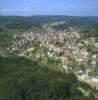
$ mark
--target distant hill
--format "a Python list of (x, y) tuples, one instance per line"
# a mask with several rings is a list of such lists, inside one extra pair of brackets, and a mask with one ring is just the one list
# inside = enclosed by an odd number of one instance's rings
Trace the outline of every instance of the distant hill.
[[(47, 23), (49, 23), (59, 21), (68, 21), (66, 20), (71, 21), (75, 21), (79, 23), (80, 22), (81, 23), (89, 23), (96, 22), (97, 21), (98, 23), (98, 17), (87, 17), (73, 16), (61, 16), (63, 15), (59, 16), (61, 15), (53, 16), (47, 16), (49, 15), (45, 16), (44, 15), (42, 16), (32, 16), (27, 18), (31, 18), (33, 22)], [(84, 20), (84, 21), (83, 22), (83, 20)], [(86, 21), (87, 22), (85, 22), (85, 21)]]
[(76, 26), (78, 27), (82, 25), (86, 25), (91, 24), (97, 22), (98, 22), (98, 17), (81, 17), (75, 16), (77, 17), (73, 16), (75, 17), (71, 16), (46, 16), (42, 15), (44, 16), (30, 16), (26, 17), (20, 16), (0, 16), (0, 26), (3, 26), (1, 27), (0, 28), (4, 27), (3, 28), (3, 29), (10, 30), (26, 30), (24, 31), (28, 30), (32, 30), (35, 31), (33, 27), (35, 27), (42, 30), (43, 31), (44, 31), (42, 27), (43, 24), (51, 23), (53, 22), (66, 21), (66, 23), (61, 25), (55, 26), (52, 28), (57, 29), (61, 29), (61, 30), (66, 28), (70, 26)]
[(98, 23), (98, 17), (66, 17), (65, 19), (65, 23), (61, 25), (52, 26), (53, 29), (58, 30), (63, 30), (70, 27), (76, 27), (80, 28), (85, 26), (95, 24), (97, 21)]
[(21, 17), (15, 16), (11, 17), (13, 16), (0, 16), (0, 31), (11, 32), (9, 33), (18, 32), (29, 31), (40, 32), (44, 32), (45, 31), (40, 24), (41, 23), (36, 22), (38, 21), (34, 22), (33, 22), (31, 18), (25, 17)]

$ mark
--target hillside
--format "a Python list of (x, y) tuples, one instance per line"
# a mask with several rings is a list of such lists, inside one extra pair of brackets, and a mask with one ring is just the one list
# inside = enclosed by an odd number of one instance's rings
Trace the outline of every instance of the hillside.
[[(45, 67), (45, 66), (39, 64), (39, 62), (37, 62), (25, 59), (25, 58), (14, 57), (6, 58), (0, 57), (0, 94), (0, 100), (95, 100), (93, 96), (85, 97), (78, 88), (79, 87), (90, 89), (88, 85), (84, 84), (84, 85), (81, 83), (77, 81), (76, 77), (72, 74), (71, 73), (67, 74), (63, 72), (55, 70), (50, 69), (49, 67)], [(53, 65), (52, 67), (54, 67)]]
[(52, 28), (58, 31), (59, 30), (63, 31), (64, 29), (68, 29), (70, 27), (82, 28), (82, 27), (94, 24), (97, 22), (98, 22), (98, 17), (64, 17), (66, 18), (62, 21), (66, 21), (64, 22), (66, 23), (62, 24), (58, 25), (60, 24), (52, 26)]
[(82, 32), (87, 38), (90, 37), (98, 37), (98, 23), (96, 21), (96, 23), (89, 25), (88, 24), (85, 28), (84, 26), (81, 30), (81, 34)]
[(0, 32), (0, 54), (1, 56), (4, 52), (5, 53), (4, 56), (7, 52), (6, 53), (6, 48), (7, 48), (11, 45), (12, 45), (13, 42), (17, 41), (17, 39), (13, 38), (13, 36), (9, 34), (4, 32)]

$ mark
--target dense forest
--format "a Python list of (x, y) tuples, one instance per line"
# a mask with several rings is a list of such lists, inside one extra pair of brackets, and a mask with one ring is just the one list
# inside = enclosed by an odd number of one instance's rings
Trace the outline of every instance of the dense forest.
[[(90, 87), (87, 85), (83, 83), (78, 82), (75, 76), (72, 74), (71, 73), (67, 74), (64, 72), (59, 71), (50, 69), (49, 68), (44, 66), (44, 65), (39, 64), (39, 62), (29, 60), (24, 58), (16, 57), (5, 57), (7, 58), (0, 57), (0, 100), (96, 100), (91, 93), (88, 97), (84, 96), (80, 90), (78, 90), (78, 87), (81, 87), (87, 90), (88, 88), (90, 91)], [(54, 67), (53, 65), (52, 67)]]
[(3, 48), (9, 46), (14, 42), (12, 41), (16, 41), (15, 40), (12, 35), (8, 34), (4, 32), (0, 32), (0, 48)]
[(88, 25), (84, 27), (81, 29), (81, 33), (83, 33), (85, 37), (88, 37), (86, 38), (91, 37), (98, 37), (98, 23), (95, 23), (91, 25)]

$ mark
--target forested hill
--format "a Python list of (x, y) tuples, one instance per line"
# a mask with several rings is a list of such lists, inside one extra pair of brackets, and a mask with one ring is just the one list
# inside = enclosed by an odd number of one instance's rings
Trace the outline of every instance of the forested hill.
[(89, 37), (94, 37), (98, 38), (98, 21), (97, 23), (86, 26), (81, 29), (81, 33), (85, 35), (84, 36), (88, 38)]
[(95, 24), (97, 21), (98, 23), (98, 17), (66, 17), (65, 19), (65, 23), (61, 25), (62, 24), (51, 27), (57, 30), (63, 30), (70, 27), (75, 27), (79, 28), (90, 25)]
[(31, 18), (26, 17), (12, 16), (14, 17), (10, 16), (1, 16), (0, 19), (0, 32), (3, 32), (1, 31), (5, 32), (9, 33), (8, 32), (12, 33), (19, 32), (24, 31), (22, 32), (27, 31), (40, 32), (40, 33), (45, 31), (40, 24), (40, 22), (37, 22), (37, 19), (36, 22), (33, 22)]
[[(82, 87), (82, 88), (87, 90), (88, 89), (91, 91), (89, 86), (85, 84), (78, 82), (75, 76), (72, 74), (71, 73), (67, 74), (63, 72), (51, 69), (48, 67), (43, 66), (45, 65), (40, 64), (40, 60), (39, 63), (37, 60), (37, 62), (18, 57), (5, 57), (7, 58), (0, 57), (0, 100), (97, 100), (91, 95), (87, 96), (89, 97), (84, 96), (80, 90), (78, 90), (78, 87)], [(53, 65), (52, 67), (54, 67)]]
[(75, 26), (79, 27), (80, 26), (92, 24), (96, 22), (98, 22), (98, 17), (77, 17), (73, 16), (75, 17), (71, 16), (46, 16), (42, 15), (44, 16), (25, 16), (27, 17), (21, 16), (0, 16), (0, 31), (12, 32), (27, 31), (41, 32), (45, 32), (45, 31), (42, 27), (43, 24), (47, 24), (55, 22), (65, 21), (65, 23), (61, 25), (55, 26), (52, 28), (57, 29), (61, 29), (59, 30), (65, 29), (71, 26), (75, 27)]

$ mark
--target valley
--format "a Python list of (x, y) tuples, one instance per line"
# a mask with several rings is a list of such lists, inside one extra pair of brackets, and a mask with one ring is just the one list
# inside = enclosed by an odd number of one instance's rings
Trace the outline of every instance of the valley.
[[(10, 17), (0, 17), (0, 69), (0, 73), (2, 77), (0, 79), (0, 83), (2, 87), (0, 89), (4, 89), (5, 93), (6, 89), (5, 87), (8, 81), (8, 83), (12, 81), (12, 86), (8, 87), (7, 88), (11, 93), (6, 92), (6, 97), (11, 98), (7, 100), (17, 100), (17, 99), (14, 98), (17, 96), (18, 100), (29, 100), (33, 100), (31, 95), (34, 95), (34, 100), (51, 100), (49, 99), (53, 97), (56, 98), (52, 100), (65, 100), (97, 100), (98, 86), (98, 38), (97, 34), (98, 24), (98, 18), (87, 17), (85, 18), (79, 17), (57, 16), (42, 16), (20, 17), (12, 17), (8, 16)], [(0, 97), (4, 98), (4, 94), (0, 91)], [(38, 98), (36, 93), (38, 92), (38, 96), (39, 95), (43, 95)], [(66, 97), (67, 93), (68, 91), (69, 93), (69, 97)], [(46, 92), (44, 96), (43, 87)], [(76, 91), (76, 95), (78, 96), (74, 96), (74, 91)], [(64, 96), (59, 96), (59, 92)], [(85, 96), (85, 91), (89, 95)], [(68, 90), (67, 87), (69, 84), (70, 88)], [(13, 87), (17, 88), (16, 89), (12, 91)], [(33, 91), (28, 89), (32, 88), (31, 89), (36, 92), (31, 92)], [(3, 86), (3, 80), (7, 80), (5, 81)], [(10, 96), (10, 95), (14, 92), (14, 95)], [(53, 92), (54, 96), (50, 93)], [(50, 90), (48, 92), (46, 88)], [(61, 89), (59, 90), (57, 92), (57, 89)], [(29, 96), (26, 95), (27, 92)], [(20, 98), (24, 98), (25, 99), (20, 99)], [(11, 76), (12, 74), (12, 78), (11, 80)], [(17, 93), (22, 92), (19, 94)], [(57, 87), (55, 85), (56, 83)], [(73, 98), (70, 97), (73, 96)], [(45, 83), (46, 80), (46, 85)], [(31, 82), (33, 83), (28, 83)], [(47, 85), (49, 86), (44, 86)], [(8, 99), (3, 99), (6, 100)], [(41, 94), (40, 93), (41, 90)]]

